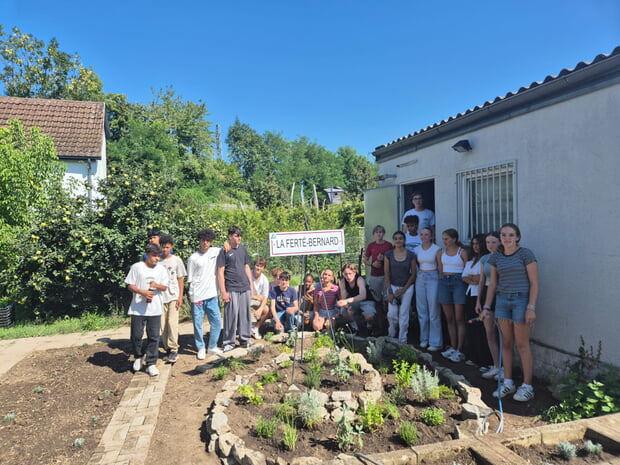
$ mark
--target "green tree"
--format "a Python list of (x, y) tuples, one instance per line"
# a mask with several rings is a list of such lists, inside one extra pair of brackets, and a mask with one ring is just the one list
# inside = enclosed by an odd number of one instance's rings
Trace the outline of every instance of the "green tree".
[(63, 164), (58, 160), (52, 139), (42, 134), (39, 128), (32, 128), (26, 132), (20, 120), (10, 120), (8, 128), (0, 127), (0, 219), (6, 224), (12, 226), (23, 226), (29, 222), (34, 212), (49, 202), (49, 193), (61, 184), (65, 168)]
[(31, 35), (21, 32), (16, 26), (12, 30), (12, 34), (7, 35), (0, 25), (0, 60), (2, 67), (0, 74), (0, 80), (3, 84), (6, 95), (15, 97), (84, 100), (100, 101), (103, 97), (103, 85), (100, 79), (92, 69), (84, 67), (78, 55), (65, 52), (60, 50), (58, 41), (54, 38), (47, 44)]
[(371, 163), (365, 156), (358, 155), (352, 147), (346, 146), (338, 148), (337, 155), (342, 161), (344, 180), (343, 188), (345, 188), (347, 198), (360, 200), (363, 196), (364, 191), (377, 186), (377, 182), (373, 180), (378, 174), (378, 170), (375, 164)]

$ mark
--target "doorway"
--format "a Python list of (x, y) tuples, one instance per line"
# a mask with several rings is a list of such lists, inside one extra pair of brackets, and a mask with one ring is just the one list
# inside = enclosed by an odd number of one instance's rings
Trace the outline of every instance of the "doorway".
[(401, 219), (405, 212), (413, 207), (411, 199), (414, 192), (420, 192), (424, 198), (424, 208), (432, 210), (435, 214), (435, 198), (434, 179), (433, 179), (407, 184), (402, 185), (403, 191), (403, 195), (402, 210), (400, 214)]

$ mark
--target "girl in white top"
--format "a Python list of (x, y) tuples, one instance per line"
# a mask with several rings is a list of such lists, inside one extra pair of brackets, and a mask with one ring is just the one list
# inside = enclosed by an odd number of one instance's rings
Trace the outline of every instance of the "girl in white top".
[(436, 351), (442, 349), (442, 335), (441, 312), (438, 302), (438, 262), (437, 253), (441, 248), (432, 242), (433, 237), (431, 228), (425, 227), (418, 233), (422, 244), (414, 249), (418, 264), (417, 278), (415, 283), (416, 303), (420, 329), (420, 348), (428, 348), (429, 351)]
[(439, 269), (439, 286), (438, 291), (439, 301), (446, 319), (451, 346), (441, 354), (454, 362), (460, 362), (465, 360), (465, 356), (462, 352), (465, 340), (466, 330), (464, 315), (465, 294), (467, 287), (462, 278), (462, 272), (467, 259), (466, 253), (459, 241), (458, 232), (453, 228), (445, 230), (442, 234), (442, 240), (445, 247), (437, 252), (437, 257)]

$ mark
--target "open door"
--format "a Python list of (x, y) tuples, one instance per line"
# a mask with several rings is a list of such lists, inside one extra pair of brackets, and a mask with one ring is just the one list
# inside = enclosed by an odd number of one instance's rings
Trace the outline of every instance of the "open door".
[[(382, 225), (386, 230), (385, 238), (390, 241), (393, 233), (400, 229), (400, 218), (399, 214), (400, 210), (400, 185), (391, 185), (368, 190), (364, 194), (364, 221), (365, 245), (373, 241), (372, 232), (373, 228), (377, 225)], [(367, 268), (366, 275), (370, 272)]]
[(401, 205), (399, 212), (399, 217), (398, 221), (400, 222), (405, 212), (413, 207), (412, 198), (414, 192), (420, 192), (424, 198), (424, 208), (429, 209), (436, 213), (435, 208), (435, 196), (434, 179), (422, 181), (409, 184), (403, 185), (403, 195)]

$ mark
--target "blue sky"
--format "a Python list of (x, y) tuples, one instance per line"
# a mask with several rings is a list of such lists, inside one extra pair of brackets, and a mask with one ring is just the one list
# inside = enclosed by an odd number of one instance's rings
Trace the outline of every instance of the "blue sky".
[(104, 82), (104, 92), (125, 93), (130, 101), (149, 102), (152, 90), (171, 85), (185, 100), (203, 100), (209, 109), (209, 120), (222, 126), (223, 136), (236, 117), (260, 132), (278, 131), (291, 140), (303, 135), (333, 151), (348, 144), (362, 154), (370, 154), (375, 147), (393, 140), (567, 68), (572, 68), (580, 61), (590, 61), (599, 53), (609, 54), (620, 42), (620, 3), (615, 0), (518, 1), (514, 2), (448, 0), (444, 2), (343, 0), (211, 1), (110, 0), (103, 2), (64, 0), (0, 0), (0, 22), (8, 33), (14, 25), (44, 41), (56, 36), (63, 51), (79, 53), (85, 65), (92, 66)]

